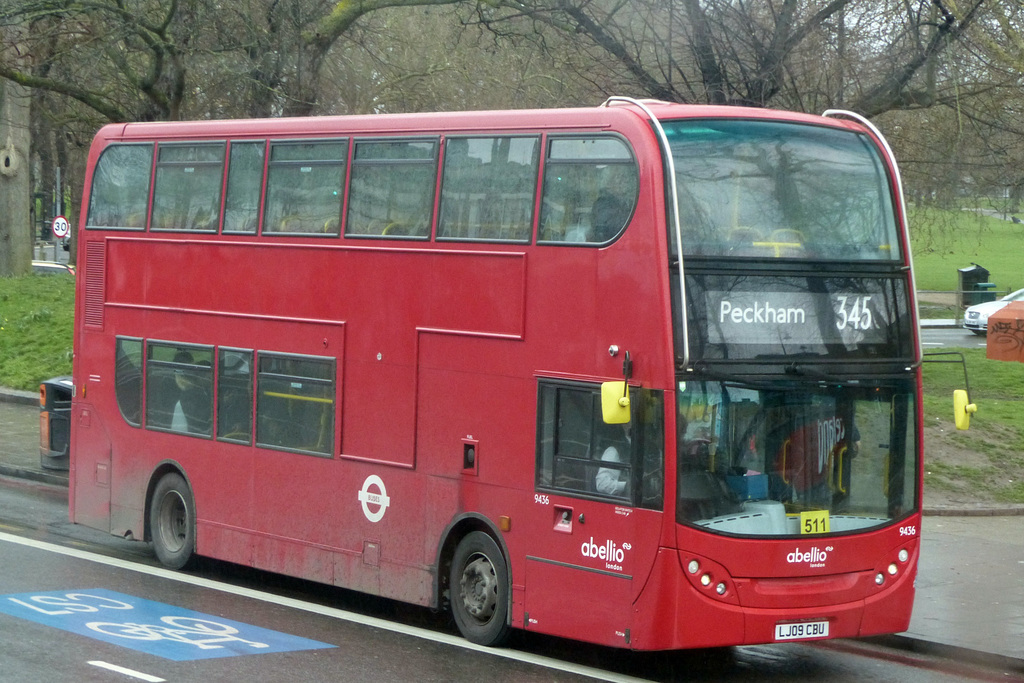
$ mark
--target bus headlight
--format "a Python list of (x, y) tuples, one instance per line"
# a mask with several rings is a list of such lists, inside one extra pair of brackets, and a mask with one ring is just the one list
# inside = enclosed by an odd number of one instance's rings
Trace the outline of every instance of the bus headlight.
[(692, 588), (700, 594), (707, 598), (739, 606), (740, 587), (732, 578), (725, 566), (705, 557), (689, 555), (682, 558), (679, 568)]

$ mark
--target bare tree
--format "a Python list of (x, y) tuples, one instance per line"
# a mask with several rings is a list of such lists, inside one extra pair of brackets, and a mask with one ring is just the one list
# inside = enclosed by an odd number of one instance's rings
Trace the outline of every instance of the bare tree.
[(944, 52), (942, 60), (928, 69), (925, 81), (933, 84), (929, 97), (918, 98), (918, 104), (892, 110), (878, 119), (887, 128), (902, 163), (908, 195), (919, 204), (932, 204), (946, 208), (987, 206), (1000, 209), (1007, 215), (1018, 210), (1024, 182), (1024, 126), (1020, 123), (1024, 108), (1024, 42), (1020, 29), (1024, 24), (1024, 11), (1018, 3), (989, 3), (985, 12)]
[[(684, 102), (753, 105), (812, 111), (839, 105), (875, 116), (897, 133), (896, 143), (921, 164), (909, 174), (922, 195), (934, 195), (941, 164), (946, 163), (946, 186), (983, 176), (979, 158), (969, 171), (949, 164), (983, 148), (1016, 162), (1015, 119), (1003, 112), (1023, 110), (1012, 91), (1017, 84), (1007, 54), (1024, 54), (1017, 40), (1023, 23), (1019, 6), (982, 0), (729, 0), (269, 0), (238, 0), (228, 3), (205, 0), (0, 0), (0, 77), (33, 90), (38, 167), (76, 165), (60, 154), (80, 158), (92, 129), (105, 121), (589, 104), (608, 94), (630, 94)], [(956, 130), (928, 146), (915, 131), (924, 116), (933, 130)], [(991, 182), (1024, 187), (1007, 173), (993, 174)], [(990, 133), (981, 147), (970, 138), (984, 130)]]
[(530, 34), (537, 22), (560, 29), (609, 67), (617, 67), (617, 77), (608, 82), (615, 89), (627, 88), (649, 97), (680, 102), (798, 107), (802, 101), (840, 98), (850, 107), (871, 116), (895, 108), (927, 106), (937, 97), (934, 77), (939, 56), (957, 42), (976, 19), (986, 0), (961, 3), (957, 14), (947, 9), (940, 0), (770, 0), (755, 3), (729, 0), (494, 0), (478, 5), (475, 20), (501, 33)]
[[(172, 119), (178, 117), (185, 92), (186, 54), (174, 30), (181, 6), (178, 0), (134, 4), (129, 8), (121, 0), (100, 0), (84, 3), (67, 0), (0, 0), (0, 22), (8, 26), (30, 22), (30, 30), (19, 45), (4, 44), (0, 57), (0, 76), (26, 87), (51, 91), (78, 100), (110, 121)], [(68, 68), (67, 74), (33, 72), (33, 65), (45, 60), (51, 63), (58, 60)]]
[[(94, 122), (142, 120), (175, 120), (186, 116), (307, 114), (316, 112), (326, 57), (339, 38), (363, 16), (385, 8), (451, 4), (454, 0), (364, 0), (355, 3), (320, 0), (247, 0), (234, 12), (224, 10), (236, 3), (214, 3), (207, 0), (146, 0), (130, 3), (121, 0), (0, 0), (0, 76), (6, 84), (4, 101), (17, 102), (29, 89), (37, 92), (36, 106), (56, 105), (53, 111), (36, 111), (36, 130), (42, 130), (39, 117), (61, 118), (58, 107)], [(21, 217), (17, 229), (0, 227), (0, 275), (24, 271), (31, 254), (31, 241), (12, 240), (12, 234), (21, 234)], [(20, 198), (27, 202), (32, 195), (28, 187), (13, 189), (12, 182), (0, 182), (0, 208)], [(12, 148), (28, 160), (28, 119), (11, 130), (25, 131)], [(60, 152), (65, 141), (53, 138), (44, 142), (51, 148), (36, 158), (47, 161), (49, 151)], [(8, 222), (21, 214), (21, 210), (2, 212)], [(28, 210), (24, 211), (24, 230), (30, 230)], [(53, 101), (38, 96), (39, 92), (51, 93)], [(245, 96), (237, 99), (239, 81)], [(235, 89), (224, 89), (216, 86), (231, 83)]]
[[(29, 148), (30, 94), (27, 88), (16, 83), (7, 82), (0, 88), (0, 276), (21, 275), (30, 272), (33, 239), (30, 218)], [(21, 45), (24, 33), (23, 26), (13, 26), (4, 28), (4, 37), (10, 45)]]
[[(207, 0), (150, 0), (129, 5), (122, 0), (0, 0), (0, 25), (20, 25), (31, 20), (33, 31), (21, 46), (0, 45), (0, 76), (31, 88), (47, 90), (77, 100), (110, 121), (178, 119), (185, 115), (202, 116), (235, 102), (234, 112), (257, 116), (306, 115), (316, 111), (326, 84), (322, 78), (336, 44), (362, 19), (382, 10), (450, 5), (467, 0), (362, 0), (353, 3), (328, 0), (242, 0), (230, 3), (214, 3)], [(31, 64), (41, 59), (68, 64), (67, 77), (32, 72)], [(210, 106), (205, 111), (189, 107), (193, 98)], [(404, 36), (409, 43), (422, 40), (422, 35)], [(243, 103), (244, 112), (238, 112), (237, 102)]]
[[(204, 39), (203, 50), (220, 58), (220, 66), (211, 71), (219, 93), (230, 93), (229, 98), (219, 97), (226, 102), (244, 102), (245, 114), (252, 116), (300, 116), (314, 114), (336, 103), (323, 101), (322, 93), (336, 91), (326, 73), (337, 74), (337, 65), (344, 62), (353, 40), (341, 40), (358, 31), (357, 23), (383, 11), (411, 10), (416, 7), (452, 5), (461, 0), (363, 0), (359, 2), (335, 2), (328, 0), (243, 0), (212, 12), (206, 11), (204, 25), (211, 27)], [(404, 44), (421, 42), (423, 34), (416, 33), (409, 36), (400, 36), (392, 47), (402, 48)], [(367, 74), (355, 72), (344, 76), (362, 81)]]
[(0, 94), (0, 275), (21, 275), (29, 272), (33, 239), (30, 217), (30, 190), (28, 160), (29, 144), (29, 111), (30, 93), (25, 87), (12, 83), (5, 83)]
[[(557, 32), (540, 26), (545, 33), (528, 40), (502, 38), (478, 25), (464, 25), (460, 18), (466, 9), (452, 6), (385, 10), (364, 18), (335, 46), (325, 66), (321, 97), (321, 110), (327, 113), (361, 113), (549, 107), (557, 104), (600, 103), (601, 90), (572, 74), (583, 67), (581, 54)], [(548, 40), (548, 49), (543, 52), (536, 50), (535, 39)]]

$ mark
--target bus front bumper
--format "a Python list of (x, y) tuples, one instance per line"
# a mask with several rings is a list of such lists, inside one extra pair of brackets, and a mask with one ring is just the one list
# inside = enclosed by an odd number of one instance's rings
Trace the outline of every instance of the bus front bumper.
[(860, 571), (842, 575), (769, 579), (731, 579), (717, 563), (705, 560), (695, 573), (691, 571), (693, 555), (666, 548), (661, 549), (651, 575), (637, 600), (630, 647), (640, 650), (669, 650), (858, 637), (902, 632), (908, 628), (914, 599), (918, 543), (914, 541), (914, 551), (902, 569), (891, 575), (885, 570), (879, 585), (876, 571)]

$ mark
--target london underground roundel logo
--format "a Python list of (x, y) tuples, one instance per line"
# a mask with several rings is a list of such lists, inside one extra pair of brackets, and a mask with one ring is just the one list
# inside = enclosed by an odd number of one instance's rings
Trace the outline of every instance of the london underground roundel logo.
[(390, 499), (387, 495), (386, 488), (381, 478), (376, 475), (371, 475), (366, 478), (358, 495), (358, 499), (361, 503), (363, 512), (367, 519), (374, 523), (378, 522), (383, 518), (387, 508), (390, 504)]

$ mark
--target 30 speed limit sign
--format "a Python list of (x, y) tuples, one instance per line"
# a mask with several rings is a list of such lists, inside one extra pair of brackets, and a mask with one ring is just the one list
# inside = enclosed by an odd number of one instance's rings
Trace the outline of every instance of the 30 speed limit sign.
[(60, 215), (55, 217), (52, 224), (52, 230), (55, 237), (62, 239), (68, 235), (70, 230), (70, 225), (68, 220), (64, 216)]

